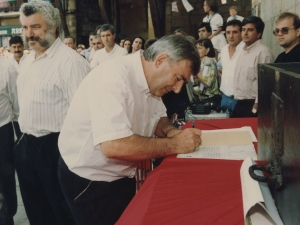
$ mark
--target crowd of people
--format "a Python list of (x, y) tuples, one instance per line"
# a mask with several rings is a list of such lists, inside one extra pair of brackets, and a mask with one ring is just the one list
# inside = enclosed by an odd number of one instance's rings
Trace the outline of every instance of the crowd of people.
[[(146, 40), (139, 36), (132, 39), (123, 39), (117, 45), (115, 28), (109, 24), (100, 25), (89, 36), (89, 49), (81, 44), (77, 45), (73, 37), (67, 36), (61, 41), (59, 37), (61, 27), (59, 12), (49, 2), (37, 0), (22, 4), (20, 11), (20, 19), (23, 29), (23, 37), (15, 36), (10, 39), (11, 56), (0, 58), (0, 224), (10, 225), (17, 210), (15, 171), (17, 172), (22, 197), (29, 222), (34, 225), (105, 224), (114, 224), (118, 219), (135, 194), (135, 169), (139, 161), (181, 153), (193, 152), (201, 143), (201, 131), (196, 128), (179, 130), (169, 121), (173, 114), (182, 114), (191, 101), (191, 97), (201, 100), (219, 96), (221, 105), (227, 107), (231, 117), (252, 117), (258, 114), (258, 64), (267, 63), (300, 62), (300, 20), (298, 15), (286, 12), (279, 16), (275, 24), (276, 28), (273, 32), (279, 45), (285, 50), (276, 57), (260, 40), (264, 31), (264, 22), (257, 16), (238, 17), (235, 7), (230, 8), (231, 16), (225, 25), (223, 34), (223, 18), (218, 12), (218, 6), (215, 0), (204, 0), (204, 10), (207, 14), (198, 28), (198, 38), (193, 38), (181, 29), (176, 30), (173, 35)], [(30, 54), (24, 54), (25, 46), (30, 47)]]

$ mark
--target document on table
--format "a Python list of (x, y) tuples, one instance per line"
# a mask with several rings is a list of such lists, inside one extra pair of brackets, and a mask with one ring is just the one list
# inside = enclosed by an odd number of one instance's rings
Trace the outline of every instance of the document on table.
[[(243, 209), (244, 213), (245, 225), (284, 225), (279, 215), (273, 199), (270, 192), (269, 188), (267, 184), (263, 182), (258, 182), (252, 179), (249, 174), (249, 167), (255, 163), (250, 157), (245, 159), (241, 167), (240, 173), (241, 179), (242, 192), (243, 202)], [(263, 176), (263, 173), (260, 171), (255, 171), (256, 175)]]
[(243, 160), (249, 157), (254, 158), (252, 159), (257, 160), (257, 155), (253, 143), (257, 140), (251, 128), (252, 127), (243, 127), (243, 128), (203, 131), (201, 136), (202, 142), (200, 146), (196, 148), (194, 152), (187, 154), (178, 154), (176, 158), (207, 158), (218, 159), (239, 160)]

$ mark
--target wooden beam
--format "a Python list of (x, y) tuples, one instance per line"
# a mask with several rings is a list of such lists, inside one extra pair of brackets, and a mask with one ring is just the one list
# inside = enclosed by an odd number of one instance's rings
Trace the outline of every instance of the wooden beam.
[(106, 10), (105, 0), (98, 0), (98, 5), (99, 3), (100, 10), (102, 17), (104, 23), (109, 24), (110, 22), (107, 15)]
[(64, 10), (62, 9), (62, 5), (60, 0), (55, 0), (55, 4), (58, 9), (60, 14), (60, 18), (61, 20), (62, 26), (65, 36), (70, 36), (69, 30), (66, 22), (66, 18)]
[(154, 29), (155, 36), (158, 38), (164, 36), (165, 32), (165, 7), (166, 1), (164, 0), (149, 0), (151, 16)]

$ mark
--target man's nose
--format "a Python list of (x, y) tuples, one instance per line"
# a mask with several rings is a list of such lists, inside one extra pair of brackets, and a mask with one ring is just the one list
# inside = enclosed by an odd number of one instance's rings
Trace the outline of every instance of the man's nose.
[(24, 32), (26, 37), (32, 37), (33, 35), (33, 30), (30, 28), (25, 29), (27, 30), (23, 29), (23, 33)]
[(182, 87), (184, 83), (184, 81), (182, 80), (179, 81), (178, 80), (174, 86), (173, 85), (173, 90), (175, 93), (179, 93), (180, 92)]

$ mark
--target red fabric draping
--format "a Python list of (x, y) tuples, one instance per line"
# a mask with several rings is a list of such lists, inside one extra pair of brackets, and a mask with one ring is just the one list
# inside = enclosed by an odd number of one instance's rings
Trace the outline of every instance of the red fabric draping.
[[(159, 167), (152, 171), (139, 191), (126, 209), (116, 225), (128, 225), (153, 224), (157, 225), (162, 224), (166, 225), (170, 224), (179, 225), (186, 224), (191, 225), (195, 224), (216, 225), (240, 225), (244, 224), (243, 215), (242, 196), (239, 171), (243, 160), (225, 160), (203, 159), (178, 159), (173, 156), (166, 158)], [(257, 118), (242, 119), (205, 120), (199, 121), (194, 121), (195, 127), (207, 130), (229, 128), (236, 128), (244, 126), (251, 126), (257, 136)], [(191, 127), (191, 121), (182, 128)]]

